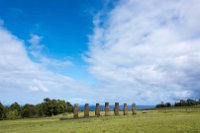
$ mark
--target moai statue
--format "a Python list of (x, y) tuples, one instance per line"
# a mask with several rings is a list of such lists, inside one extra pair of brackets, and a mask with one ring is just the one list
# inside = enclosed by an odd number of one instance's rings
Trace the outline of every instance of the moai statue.
[(117, 102), (115, 102), (114, 113), (117, 117), (119, 114), (119, 103)]
[(109, 102), (105, 102), (105, 116), (108, 116), (109, 114)]
[(74, 104), (74, 118), (78, 118), (78, 104)]
[(99, 103), (96, 103), (95, 113), (96, 114), (94, 115), (99, 117), (100, 115), (100, 110)]
[(84, 113), (84, 117), (89, 117), (89, 104), (87, 103), (85, 104)]
[(135, 115), (136, 115), (136, 104), (134, 102), (132, 105), (132, 114)]
[(128, 114), (128, 110), (127, 105), (128, 104), (124, 103), (123, 112), (124, 115), (127, 115)]

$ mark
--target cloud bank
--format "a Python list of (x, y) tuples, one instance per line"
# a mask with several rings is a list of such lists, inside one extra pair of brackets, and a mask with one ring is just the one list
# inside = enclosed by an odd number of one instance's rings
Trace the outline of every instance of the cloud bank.
[[(34, 103), (41, 102), (42, 99), (46, 97), (54, 98), (58, 98), (65, 99), (74, 103), (77, 102), (81, 102), (88, 98), (92, 95), (87, 84), (80, 81), (75, 80), (67, 76), (61, 75), (51, 71), (44, 67), (49, 64), (45, 62), (36, 62), (32, 61), (28, 55), (28, 52), (38, 51), (35, 49), (41, 48), (38, 43), (39, 43), (39, 37), (35, 36), (29, 41), (32, 42), (31, 49), (27, 50), (25, 46), (24, 41), (18, 38), (11, 33), (1, 25), (0, 28), (0, 88), (1, 92), (0, 94), (0, 98), (4, 104), (8, 104), (16, 101), (20, 103), (26, 103), (24, 102)], [(42, 53), (38, 52), (40, 56), (36, 58), (42, 59), (47, 58), (45, 59), (52, 63), (49, 66), (57, 64), (57, 67), (60, 67), (65, 64), (60, 63), (60, 61), (43, 56)]]
[(101, 87), (100, 91), (108, 93), (112, 97), (116, 99), (123, 99), (128, 101), (132, 100), (141, 101), (145, 103), (155, 103), (162, 100), (165, 101), (169, 101), (185, 98), (200, 98), (200, 73), (199, 69), (200, 63), (200, 7), (198, 0), (192, 0), (188, 1), (184, 0), (170, 0), (166, 1), (154, 0), (147, 1), (133, 0), (120, 0), (111, 11), (105, 14), (105, 12), (101, 12), (94, 18), (94, 34), (90, 36), (90, 50), (88, 51), (86, 60), (89, 64), (89, 70), (94, 77), (100, 82)]

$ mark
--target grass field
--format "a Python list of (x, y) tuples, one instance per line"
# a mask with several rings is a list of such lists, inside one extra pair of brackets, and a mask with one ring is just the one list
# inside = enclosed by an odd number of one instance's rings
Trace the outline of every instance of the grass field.
[[(36, 118), (28, 119), (12, 120), (8, 120), (0, 121), (0, 133), (200, 133), (200, 108), (184, 108), (179, 109), (166, 109), (158, 110), (138, 111), (137, 115), (131, 115), (123, 116), (121, 111), (121, 116), (113, 116), (112, 111), (110, 116), (106, 117), (104, 116), (97, 118), (91, 118), (67, 120), (63, 121), (59, 120), (59, 118), (64, 117), (72, 117), (72, 114), (64, 114), (52, 117), (46, 118)], [(94, 115), (94, 112), (90, 112), (90, 115)], [(84, 115), (80, 112), (80, 116)], [(103, 116), (103, 111), (102, 114)]]

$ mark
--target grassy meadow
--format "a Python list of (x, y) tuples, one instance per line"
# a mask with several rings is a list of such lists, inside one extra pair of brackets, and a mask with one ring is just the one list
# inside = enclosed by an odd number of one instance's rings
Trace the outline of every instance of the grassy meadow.
[[(123, 116), (121, 111), (119, 116), (114, 116), (112, 110), (110, 113), (111, 116), (105, 117), (105, 116), (80, 119), (62, 120), (61, 122), (60, 118), (71, 118), (73, 114), (64, 114), (51, 117), (43, 118), (17, 119), (19, 120), (6, 120), (0, 121), (0, 133), (200, 133), (200, 107), (196, 108), (184, 108), (151, 110), (142, 110), (137, 112), (137, 115), (131, 115)], [(83, 116), (83, 112), (79, 112), (79, 116)], [(94, 112), (90, 112), (90, 115), (94, 116)], [(105, 113), (101, 112), (102, 116)]]

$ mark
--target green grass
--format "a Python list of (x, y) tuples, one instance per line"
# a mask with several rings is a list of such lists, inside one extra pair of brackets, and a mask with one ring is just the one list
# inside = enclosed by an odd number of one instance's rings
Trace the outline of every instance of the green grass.
[[(60, 121), (59, 118), (64, 117), (72, 117), (72, 114), (64, 114), (48, 118), (36, 118), (30, 119), (8, 120), (0, 121), (0, 133), (200, 133), (200, 109), (198, 108), (192, 109), (194, 108), (180, 108), (176, 109), (172, 108), (172, 109), (149, 110), (147, 111), (138, 111), (138, 114), (134, 116), (130, 114), (126, 116), (122, 116), (122, 111), (120, 116), (113, 116), (113, 113), (108, 117), (103, 116), (98, 118), (89, 118), (72, 120)], [(80, 116), (83, 116), (83, 113), (81, 111)], [(94, 115), (94, 111), (89, 114)]]

